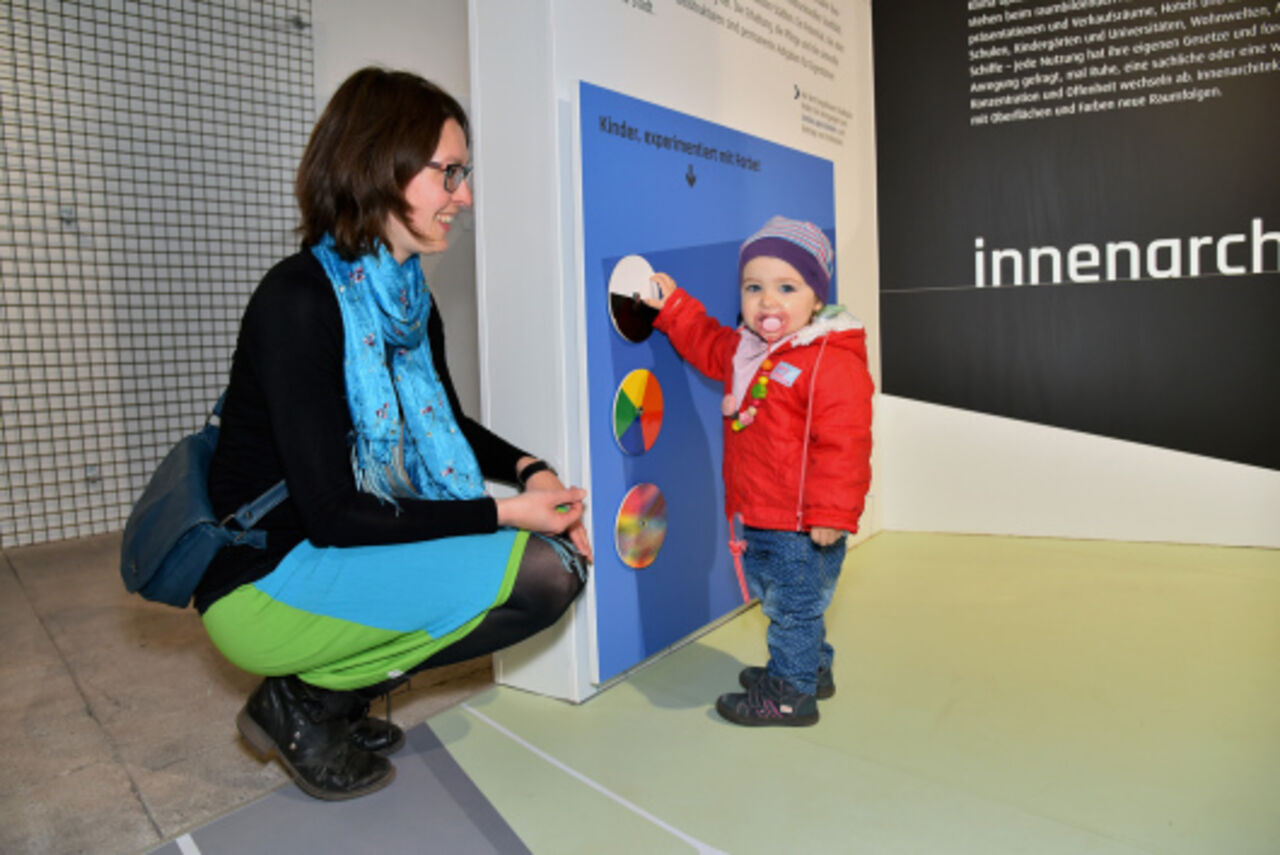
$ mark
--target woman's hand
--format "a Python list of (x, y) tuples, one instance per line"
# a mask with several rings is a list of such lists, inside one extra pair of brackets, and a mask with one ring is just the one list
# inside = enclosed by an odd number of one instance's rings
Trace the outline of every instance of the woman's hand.
[(580, 488), (562, 488), (552, 490), (532, 489), (513, 497), (496, 500), (499, 525), (517, 528), (545, 534), (563, 534), (580, 523), (584, 510), (583, 500), (587, 492)]
[(810, 535), (812, 542), (819, 547), (827, 547), (837, 542), (846, 533), (840, 530), (826, 527), (815, 526), (811, 528)]
[[(585, 510), (583, 501), (588, 493), (580, 488), (566, 488), (555, 473), (548, 469), (532, 474), (526, 481), (524, 492), (516, 497), (497, 500), (499, 524), (547, 534), (564, 534), (589, 563), (593, 560), (593, 554), (585, 526), (582, 521)], [(522, 458), (517, 467), (517, 471), (537, 458)], [(504, 513), (515, 515), (504, 520)]]
[(649, 279), (657, 288), (658, 298), (642, 299), (644, 303), (654, 309), (661, 310), (677, 286), (673, 278), (665, 273), (657, 272)]

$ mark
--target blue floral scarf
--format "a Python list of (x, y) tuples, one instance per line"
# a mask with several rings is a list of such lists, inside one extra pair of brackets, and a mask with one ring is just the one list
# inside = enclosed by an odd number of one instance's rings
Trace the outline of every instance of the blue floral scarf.
[(348, 403), (354, 426), (352, 464), (358, 489), (395, 504), (397, 497), (435, 499), (471, 499), (485, 495), (483, 479), (474, 453), (459, 428), (439, 376), (434, 367), (426, 330), (432, 301), (416, 255), (400, 265), (381, 242), (376, 251), (348, 262), (339, 257), (330, 235), (310, 249), (322, 265), (337, 294), (344, 326), (345, 377)]

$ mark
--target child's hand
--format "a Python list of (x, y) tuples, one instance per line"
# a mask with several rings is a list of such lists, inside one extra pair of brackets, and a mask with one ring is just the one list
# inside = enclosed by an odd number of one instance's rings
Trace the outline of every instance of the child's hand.
[(656, 286), (658, 293), (657, 298), (643, 299), (644, 303), (652, 308), (661, 310), (677, 286), (672, 277), (665, 273), (657, 272), (649, 280)]
[(820, 547), (827, 547), (837, 542), (840, 538), (847, 533), (838, 529), (816, 526), (811, 529), (810, 534), (811, 539), (814, 544)]

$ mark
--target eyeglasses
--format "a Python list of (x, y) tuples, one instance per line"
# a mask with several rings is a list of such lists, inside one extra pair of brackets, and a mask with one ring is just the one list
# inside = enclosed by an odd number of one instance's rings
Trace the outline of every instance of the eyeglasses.
[(458, 163), (448, 164), (443, 164), (433, 161), (429, 161), (424, 165), (442, 172), (444, 189), (449, 193), (454, 193), (464, 181), (468, 181), (474, 169), (473, 165), (466, 165)]

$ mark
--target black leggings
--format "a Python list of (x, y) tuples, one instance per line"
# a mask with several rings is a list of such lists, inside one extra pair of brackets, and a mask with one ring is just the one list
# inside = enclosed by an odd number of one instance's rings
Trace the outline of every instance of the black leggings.
[(584, 583), (577, 574), (566, 568), (557, 551), (541, 537), (530, 535), (511, 592), (506, 602), (490, 611), (476, 628), (461, 639), (436, 653), (398, 678), (358, 690), (362, 696), (375, 697), (389, 691), (421, 671), (456, 663), (494, 652), (523, 640), (552, 625), (565, 611), (582, 590)]

